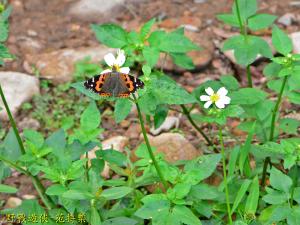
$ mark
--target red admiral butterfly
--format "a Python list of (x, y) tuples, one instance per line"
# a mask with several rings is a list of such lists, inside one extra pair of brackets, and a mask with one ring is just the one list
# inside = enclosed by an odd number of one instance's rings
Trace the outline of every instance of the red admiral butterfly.
[(144, 83), (139, 79), (134, 77), (134, 76), (123, 73), (122, 73), (114, 71), (106, 73), (105, 73), (98, 75), (95, 76), (84, 83), (85, 88), (91, 90), (96, 93), (103, 97), (129, 97), (131, 93), (134, 93), (138, 88), (142, 88), (144, 87)]

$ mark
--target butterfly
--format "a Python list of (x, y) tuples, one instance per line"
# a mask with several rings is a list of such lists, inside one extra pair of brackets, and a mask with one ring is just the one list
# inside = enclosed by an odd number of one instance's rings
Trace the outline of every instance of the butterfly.
[(104, 73), (103, 74), (97, 75), (91, 78), (84, 82), (84, 85), (86, 89), (91, 90), (96, 93), (103, 97), (121, 97), (125, 98), (130, 96), (130, 94), (135, 92), (138, 88), (142, 88), (144, 87), (144, 83), (139, 79), (131, 75), (114, 71), (110, 72)]

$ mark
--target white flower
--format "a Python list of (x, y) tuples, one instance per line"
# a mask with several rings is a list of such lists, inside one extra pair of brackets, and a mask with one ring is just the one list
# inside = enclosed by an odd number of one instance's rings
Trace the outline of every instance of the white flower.
[(117, 53), (117, 57), (116, 57), (111, 53), (106, 54), (104, 57), (104, 59), (106, 63), (110, 68), (111, 69), (107, 69), (101, 72), (101, 74), (109, 72), (115, 71), (127, 74), (129, 74), (130, 68), (128, 67), (121, 67), (125, 62), (126, 59), (124, 51), (119, 49)]
[(226, 88), (224, 87), (220, 88), (215, 94), (214, 90), (210, 87), (209, 87), (205, 89), (205, 92), (209, 95), (204, 95), (200, 96), (200, 100), (202, 101), (206, 101), (205, 105), (204, 103), (204, 108), (208, 108), (214, 103), (217, 107), (221, 109), (225, 108), (225, 105), (229, 104), (231, 100), (228, 96), (226, 96), (228, 92)]

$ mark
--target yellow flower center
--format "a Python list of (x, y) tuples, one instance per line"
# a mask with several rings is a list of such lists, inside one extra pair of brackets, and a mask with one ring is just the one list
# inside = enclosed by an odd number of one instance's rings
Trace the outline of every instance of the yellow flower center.
[(210, 100), (214, 103), (220, 99), (220, 96), (218, 94), (214, 93), (214, 94), (210, 96)]
[(120, 66), (116, 64), (115, 63), (112, 67), (112, 70), (118, 72), (120, 72)]

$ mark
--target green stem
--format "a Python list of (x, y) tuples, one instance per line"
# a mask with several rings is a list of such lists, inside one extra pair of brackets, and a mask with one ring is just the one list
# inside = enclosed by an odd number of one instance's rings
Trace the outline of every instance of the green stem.
[(28, 176), (29, 176), (31, 175), (27, 172), (29, 171), (27, 171), (15, 163), (4, 157), (0, 155), (0, 161), (2, 161), (8, 165), (10, 167)]
[(0, 92), (1, 98), (5, 107), (7, 113), (11, 124), (16, 137), (21, 150), (22, 154), (25, 154), (25, 149), (21, 138), (18, 131), (16, 124), (14, 120), (11, 112), (8, 105), (2, 89), (2, 87), (0, 84)]
[(250, 69), (250, 65), (247, 65), (247, 69), (246, 67), (247, 72), (248, 86), (248, 87), (252, 88), (253, 86), (251, 73)]
[[(34, 186), (43, 202), (45, 205), (49, 210), (55, 207), (55, 203), (45, 194), (45, 189), (38, 177), (36, 176), (31, 175), (28, 171), (23, 169), (17, 165), (12, 163), (13, 162), (8, 162), (6, 159), (6, 163), (22, 172), (26, 175), (30, 177)], [(9, 118), (12, 127), (20, 148), (22, 154), (26, 154), (25, 149), (21, 138), (16, 125), (15, 120), (14, 120), (8, 105), (2, 89), (2, 87), (0, 84), (0, 92), (1, 98)]]
[(168, 187), (168, 185), (165, 179), (164, 178), (160, 168), (156, 160), (153, 152), (150, 145), (149, 140), (147, 136), (146, 131), (144, 124), (144, 119), (143, 119), (141, 111), (138, 103), (137, 102), (135, 95), (133, 95), (137, 109), (139, 118), (142, 131), (143, 135), (147, 148), (149, 154), (154, 166), (161, 181), (166, 191)]
[(229, 222), (230, 225), (232, 225), (231, 210), (229, 199), (229, 193), (227, 179), (226, 162), (226, 158), (224, 145), (222, 132), (222, 128), (220, 125), (219, 130), (219, 135), (221, 147), (222, 160), (223, 168), (223, 173), (225, 188), (226, 202), (227, 206), (227, 210)]
[(244, 27), (242, 21), (239, 7), (239, 3), (238, 0), (235, 0), (235, 6), (238, 19), (240, 28), (240, 33), (242, 33), (242, 35), (245, 31), (244, 32)]
[(215, 149), (216, 149), (215, 145), (213, 143), (209, 138), (196, 123), (195, 123), (190, 114), (190, 111), (188, 110), (187, 109), (184, 105), (180, 105), (184, 114), (185, 114), (188, 119), (192, 125), (203, 137), (206, 140), (207, 144), (207, 145), (211, 146)]
[[(270, 134), (269, 139), (269, 141), (273, 141), (274, 137), (276, 121), (277, 111), (278, 113), (279, 109), (284, 91), (288, 76), (285, 76), (282, 83), (280, 92), (275, 106), (272, 113), (271, 126)], [(264, 187), (266, 182), (266, 176), (268, 165), (271, 161), (270, 157), (266, 157), (264, 161), (264, 163), (262, 175), (262, 180), (261, 184), (263, 188)]]

